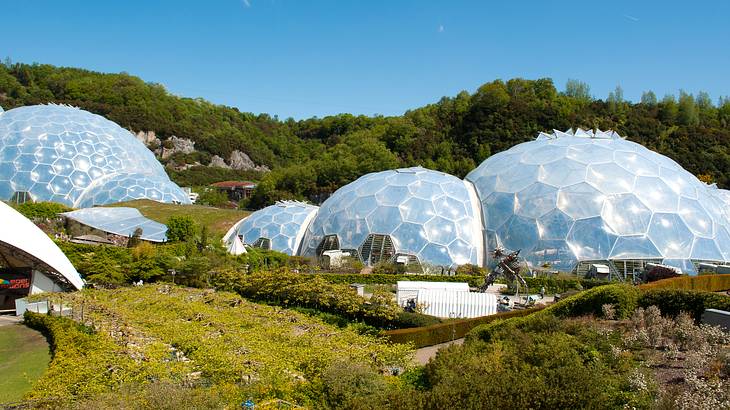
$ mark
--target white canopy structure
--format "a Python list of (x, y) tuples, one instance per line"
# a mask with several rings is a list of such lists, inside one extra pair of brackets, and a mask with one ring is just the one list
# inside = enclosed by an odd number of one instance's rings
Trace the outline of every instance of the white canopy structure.
[(14, 307), (14, 301), (27, 295), (49, 291), (74, 290), (81, 289), (84, 283), (79, 274), (65, 255), (48, 236), (33, 223), (8, 205), (0, 201), (0, 219), (3, 225), (0, 231), (0, 264), (3, 268), (0, 272), (0, 304), (5, 309)]
[(144, 217), (137, 208), (121, 207), (111, 207), (107, 208), (97, 207), (95, 208), (86, 208), (63, 213), (61, 215), (85, 225), (105, 232), (128, 237), (133, 235), (134, 231), (138, 228), (142, 228), (142, 234), (140, 239), (153, 242), (165, 242), (167, 229), (166, 225), (160, 223)]
[(228, 252), (233, 255), (239, 255), (247, 253), (247, 250), (246, 250), (244, 245), (241, 240), (238, 236), (235, 236), (233, 240), (230, 243), (227, 248)]

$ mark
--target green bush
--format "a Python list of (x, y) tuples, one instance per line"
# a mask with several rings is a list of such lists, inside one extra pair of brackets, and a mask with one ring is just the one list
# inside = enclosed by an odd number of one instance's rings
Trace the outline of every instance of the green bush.
[(700, 320), (705, 309), (717, 309), (730, 311), (730, 297), (709, 292), (703, 292), (690, 290), (674, 289), (651, 289), (643, 292), (638, 302), (640, 307), (646, 308), (653, 305), (658, 307), (663, 314), (675, 316), (682, 312), (690, 313), (696, 320)]
[(179, 242), (188, 241), (194, 239), (197, 232), (197, 227), (195, 222), (191, 216), (171, 216), (167, 222), (167, 240), (171, 242)]
[(339, 283), (348, 284), (352, 283), (371, 284), (395, 284), (399, 281), (422, 281), (445, 282), (464, 282), (468, 283), (470, 287), (477, 287), (482, 285), (484, 278), (480, 277), (463, 275), (452, 276), (438, 275), (414, 274), (391, 275), (389, 274), (350, 274), (328, 273), (318, 273), (310, 275), (320, 277), (330, 283)]
[(17, 206), (16, 210), (27, 218), (32, 220), (35, 219), (54, 219), (61, 213), (70, 211), (72, 209), (64, 205), (53, 202), (39, 202), (35, 203), (31, 202), (27, 202)]
[(559, 317), (571, 317), (591, 314), (597, 316), (602, 316), (602, 306), (605, 304), (610, 304), (614, 306), (617, 318), (626, 318), (630, 316), (637, 307), (640, 294), (639, 290), (634, 286), (626, 284), (614, 284), (593, 288), (560, 301), (550, 306), (547, 310)]
[(398, 264), (386, 262), (380, 262), (373, 267), (372, 273), (380, 275), (401, 275), (406, 273), (408, 269), (407, 265), (402, 264)]
[(411, 312), (401, 311), (398, 315), (394, 322), (395, 327), (399, 329), (414, 328), (435, 325), (443, 322), (443, 320), (437, 317), (415, 312)]
[(686, 276), (676, 278), (672, 278), (660, 280), (650, 283), (640, 285), (639, 287), (644, 290), (657, 289), (678, 289), (711, 292), (730, 290), (730, 274), (716, 274), (712, 275)]
[(493, 321), (475, 328), (470, 332), (468, 339), (472, 340), (477, 339), (485, 341), (493, 340), (494, 335), (509, 329), (522, 329), (541, 322), (550, 323), (552, 317), (572, 317), (586, 315), (594, 315), (599, 316), (603, 314), (602, 309), (603, 304), (610, 304), (614, 306), (617, 318), (628, 318), (638, 306), (640, 292), (636, 287), (626, 284), (614, 284), (594, 288), (574, 295), (547, 307), (540, 312), (522, 317), (505, 320)]

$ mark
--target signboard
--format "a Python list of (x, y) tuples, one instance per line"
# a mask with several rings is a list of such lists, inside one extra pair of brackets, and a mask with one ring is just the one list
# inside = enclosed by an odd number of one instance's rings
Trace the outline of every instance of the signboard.
[(15, 300), (19, 298), (26, 297), (30, 291), (32, 275), (32, 270), (29, 268), (22, 268), (16, 269), (11, 268), (7, 269), (0, 269), (0, 310), (6, 310), (15, 309)]

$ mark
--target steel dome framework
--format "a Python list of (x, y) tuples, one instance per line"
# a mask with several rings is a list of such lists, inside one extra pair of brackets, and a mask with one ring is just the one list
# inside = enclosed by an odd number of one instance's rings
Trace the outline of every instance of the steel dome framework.
[(164, 169), (151, 152), (129, 132), (113, 122), (102, 117), (77, 108), (59, 105), (40, 105), (17, 108), (0, 113), (0, 199), (8, 200), (29, 197), (34, 200), (59, 202), (74, 207), (84, 207), (144, 198), (164, 202), (190, 203), (188, 197), (177, 185), (170, 181)]

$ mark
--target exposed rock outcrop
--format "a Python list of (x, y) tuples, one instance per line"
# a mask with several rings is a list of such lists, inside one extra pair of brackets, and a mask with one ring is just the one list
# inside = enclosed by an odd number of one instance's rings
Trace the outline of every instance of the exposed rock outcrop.
[(162, 143), (162, 151), (161, 155), (162, 159), (166, 159), (176, 153), (189, 154), (195, 152), (195, 147), (194, 149), (195, 142), (189, 139), (179, 138), (174, 135)]
[(217, 155), (213, 155), (213, 156), (209, 165), (210, 167), (214, 167), (225, 168), (230, 169), (231, 167), (227, 164), (223, 158)]
[(231, 153), (228, 163), (230, 168), (238, 170), (251, 170), (263, 172), (267, 172), (271, 170), (267, 166), (263, 165), (256, 165), (250, 158), (246, 153), (236, 150)]
[(160, 147), (161, 143), (160, 139), (156, 135), (154, 131), (140, 131), (135, 134), (136, 138), (146, 146), (154, 151)]

